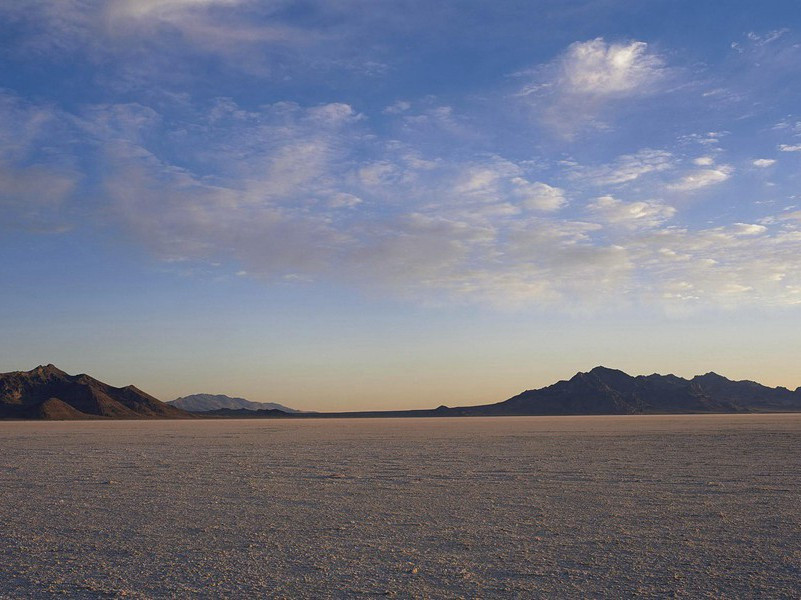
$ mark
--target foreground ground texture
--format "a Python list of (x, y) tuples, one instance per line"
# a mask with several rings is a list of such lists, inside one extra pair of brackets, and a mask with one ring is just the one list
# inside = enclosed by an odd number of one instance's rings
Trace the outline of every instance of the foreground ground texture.
[(355, 420), (0, 423), (0, 597), (188, 597), (545, 597), (798, 597), (801, 575), (801, 415), (593, 417)]

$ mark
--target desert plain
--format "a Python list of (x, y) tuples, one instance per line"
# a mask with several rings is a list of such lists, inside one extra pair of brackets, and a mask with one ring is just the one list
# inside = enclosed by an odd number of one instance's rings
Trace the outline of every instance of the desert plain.
[(0, 422), (0, 598), (207, 598), (230, 597), (324, 598), (379, 597), (418, 598), (753, 597), (798, 598), (801, 581), (801, 414), (455, 418), (413, 419)]

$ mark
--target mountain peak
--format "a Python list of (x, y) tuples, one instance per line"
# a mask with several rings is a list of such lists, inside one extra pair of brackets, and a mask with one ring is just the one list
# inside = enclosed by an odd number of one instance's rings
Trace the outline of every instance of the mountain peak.
[(52, 419), (93, 418), (192, 418), (188, 413), (163, 403), (151, 396), (134, 388), (117, 388), (85, 375), (72, 376), (59, 369), (52, 364), (38, 366), (29, 371), (19, 371), (0, 374), (0, 418), (29, 418)]
[(288, 413), (301, 412), (274, 402), (255, 402), (239, 397), (232, 397), (222, 394), (193, 394), (172, 400), (167, 404), (192, 412), (205, 412), (223, 409), (236, 410), (241, 410), (241, 409), (253, 411), (264, 410), (278, 410)]
[(51, 362), (46, 365), (40, 365), (27, 373), (39, 375), (48, 375), (64, 376), (67, 374), (65, 372), (59, 369), (54, 365)]
[(702, 375), (698, 375), (693, 378), (695, 380), (718, 381), (729, 381), (728, 378), (711, 371)]
[(599, 375), (610, 374), (621, 375), (619, 374), (627, 375), (626, 373), (620, 370), (607, 367), (599, 365), (595, 367), (589, 371), (590, 374)]
[(602, 366), (597, 366), (587, 372), (579, 372), (571, 379), (576, 381), (585, 380), (591, 380), (600, 381), (606, 383), (627, 381), (633, 378), (623, 371)]

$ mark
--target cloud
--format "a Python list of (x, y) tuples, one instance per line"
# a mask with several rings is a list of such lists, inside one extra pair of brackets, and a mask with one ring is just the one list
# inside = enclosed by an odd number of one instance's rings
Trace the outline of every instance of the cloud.
[(734, 170), (730, 165), (721, 165), (714, 168), (694, 170), (687, 174), (678, 181), (668, 186), (668, 189), (681, 192), (689, 191), (693, 191), (724, 182), (730, 177)]
[(564, 190), (544, 183), (538, 182), (532, 183), (521, 177), (515, 177), (510, 181), (515, 187), (513, 193), (517, 199), (519, 198), (523, 206), (528, 209), (548, 212), (558, 210), (567, 204)]
[(400, 114), (409, 110), (412, 106), (410, 102), (401, 100), (399, 100), (386, 107), (383, 111), (384, 114), (389, 114), (391, 115)]
[(362, 199), (352, 194), (344, 193), (335, 193), (328, 203), (328, 206), (332, 208), (354, 208), (363, 202)]
[[(19, 40), (10, 50), (22, 58), (45, 55), (52, 61), (85, 61), (93, 66), (94, 80), (115, 91), (147, 90), (151, 95), (179, 88), (181, 83), (202, 79), (196, 71), (198, 60), (205, 60), (204, 76), (216, 70), (233, 71), (259, 77), (282, 77), (290, 67), (302, 64), (308, 68), (335, 65), (345, 46), (309, 22), (300, 24), (282, 16), (283, 0), (256, 2), (248, 0), (76, 0), (33, 0), (29, 3), (0, 3), (0, 20), (14, 25), (14, 35)], [(324, 10), (324, 5), (318, 4), (314, 10)]]
[(588, 205), (588, 210), (598, 218), (609, 224), (632, 228), (656, 228), (674, 216), (676, 212), (675, 208), (655, 201), (624, 202), (611, 196), (601, 196)]
[(604, 165), (592, 167), (580, 167), (573, 169), (573, 176), (588, 181), (596, 186), (618, 185), (632, 182), (648, 174), (666, 171), (674, 168), (675, 164), (672, 154), (666, 151), (645, 148), (633, 154), (622, 155), (616, 158), (614, 162)]
[(779, 145), (778, 149), (783, 152), (797, 152), (801, 151), (801, 145), (794, 145), (783, 144)]
[(753, 160), (752, 164), (759, 168), (766, 168), (774, 165), (777, 161), (774, 159), (766, 159), (757, 159)]
[(607, 106), (622, 100), (642, 97), (656, 92), (668, 73), (664, 58), (649, 50), (647, 42), (633, 41), (626, 43), (607, 43), (602, 37), (584, 42), (576, 42), (570, 45), (563, 54), (550, 63), (542, 66), (537, 71), (535, 77), (517, 95), (527, 98), (545, 124), (559, 134), (570, 137), (584, 127), (598, 127), (597, 117), (602, 114)]
[(763, 46), (771, 43), (777, 40), (790, 31), (791, 30), (785, 28), (769, 31), (763, 34), (759, 34), (755, 32), (749, 32), (746, 37), (751, 42), (758, 46)]
[(560, 75), (558, 84), (567, 94), (601, 97), (622, 97), (643, 95), (662, 78), (664, 63), (660, 57), (648, 51), (648, 46), (645, 42), (635, 41), (625, 44), (607, 44), (601, 37), (590, 41), (572, 44), (560, 60)]
[[(568, 203), (564, 190), (539, 181), (532, 181), (525, 176), (525, 170), (516, 163), (494, 156), (482, 162), (474, 162), (463, 165), (455, 165), (453, 190), (463, 204), (466, 197), (482, 204), (481, 210), (495, 211), (499, 209), (509, 214), (519, 212), (519, 207), (530, 211), (553, 212), (562, 208)], [(447, 198), (449, 193), (443, 189), (443, 197)]]
[[(14, 170), (3, 180), (24, 182), (4, 196), (3, 216), (16, 215), (12, 227), (20, 227), (34, 196), (44, 195), (35, 178), (58, 200), (39, 213), (56, 212), (62, 224), (92, 223), (146, 248), (154, 257), (178, 266), (208, 265), (244, 277), (290, 285), (292, 281), (352, 286), (418, 302), (465, 302), (583, 309), (623, 303), (659, 303), (665, 306), (791, 305), (799, 301), (801, 274), (801, 220), (786, 212), (752, 223), (741, 218), (721, 227), (693, 228), (679, 222), (680, 213), (659, 199), (637, 199), (647, 185), (626, 187), (626, 201), (606, 194), (582, 204), (582, 184), (622, 185), (675, 168), (673, 155), (652, 150), (624, 155), (577, 178), (574, 165), (562, 179), (544, 176), (541, 166), (490, 154), (443, 155), (375, 135), (370, 120), (345, 103), (306, 106), (283, 102), (247, 109), (225, 98), (195, 108), (192, 122), (136, 103), (93, 105), (71, 114), (7, 98), (2, 106), (3, 166)], [(82, 163), (66, 160), (79, 132), (87, 152)], [(92, 164), (92, 173), (81, 173), (78, 164)], [(58, 148), (55, 158), (42, 149)]]
[(655, 282), (653, 300), (661, 300), (669, 306), (701, 306), (734, 307), (748, 304), (782, 306), (801, 304), (801, 299), (795, 291), (798, 281), (795, 271), (799, 265), (799, 258), (794, 255), (801, 243), (801, 232), (794, 228), (772, 230), (763, 226), (744, 223), (738, 223), (728, 226), (697, 230), (670, 228), (633, 240), (629, 246), (630, 251), (641, 268), (643, 276)]
[(767, 227), (758, 224), (736, 223), (731, 227), (731, 234), (740, 236), (745, 235), (749, 236), (754, 235), (759, 235), (764, 233), (767, 231)]
[(59, 231), (67, 228), (69, 222), (65, 214), (67, 206), (81, 178), (70, 150), (70, 129), (59, 110), (49, 106), (37, 106), (10, 95), (0, 93), (0, 228), (20, 228), (37, 231)]
[(132, 18), (162, 18), (173, 15), (179, 15), (195, 9), (223, 6), (234, 6), (243, 4), (243, 0), (112, 0), (107, 9), (109, 13), (117, 18), (127, 17)]
[(775, 124), (771, 129), (779, 131), (787, 130), (791, 131), (794, 135), (801, 135), (801, 121), (797, 121), (789, 118)]

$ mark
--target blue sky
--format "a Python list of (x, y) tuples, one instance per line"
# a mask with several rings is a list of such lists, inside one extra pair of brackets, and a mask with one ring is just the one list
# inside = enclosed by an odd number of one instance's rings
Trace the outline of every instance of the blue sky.
[(47, 361), (121, 385), (132, 382), (163, 399), (198, 392), (225, 393), (312, 409), (450, 405), (495, 401), (602, 363), (634, 373), (718, 371), (728, 376), (797, 387), (801, 323), (801, 16), (797, 2), (569, 1), (509, 2), (166, 0), (28, 0), (0, 5), (0, 279), (1, 370), (26, 369)]

